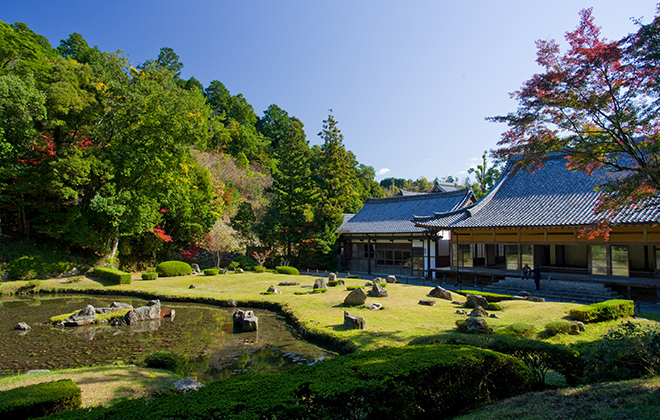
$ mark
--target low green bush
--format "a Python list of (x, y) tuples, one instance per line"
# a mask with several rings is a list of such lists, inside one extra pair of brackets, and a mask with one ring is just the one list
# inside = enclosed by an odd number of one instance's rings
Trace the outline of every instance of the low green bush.
[(656, 376), (660, 374), (660, 328), (657, 324), (644, 326), (631, 322), (626, 322), (611, 330), (599, 341), (586, 345), (582, 349), (583, 356), (586, 362), (585, 371), (585, 378), (587, 382), (601, 382), (620, 381), (644, 377)]
[(254, 266), (253, 269), (254, 272), (259, 273), (263, 273), (267, 271), (266, 267), (260, 266)]
[(366, 287), (362, 286), (354, 285), (350, 285), (345, 288), (349, 291), (351, 291), (358, 288), (364, 289)]
[(6, 419), (19, 420), (37, 417), (42, 417), (47, 415), (76, 409), (80, 407), (82, 402), (80, 388), (70, 379), (63, 380), (32, 385), (0, 392), (0, 418)]
[(347, 278), (350, 279), (357, 279), (360, 277), (357, 275), (347, 275)]
[(232, 270), (234, 271), (240, 268), (240, 263), (237, 261), (231, 261), (227, 267), (228, 270)]
[(503, 308), (500, 304), (496, 303), (489, 303), (486, 309), (489, 311), (499, 311), (503, 310)]
[(110, 281), (114, 284), (131, 284), (132, 276), (131, 274), (119, 270), (103, 267), (95, 267), (93, 271), (92, 276)]
[(520, 323), (508, 325), (505, 329), (496, 332), (497, 334), (506, 335), (513, 335), (518, 337), (529, 338), (533, 338), (537, 336), (537, 332), (534, 326), (528, 324)]
[(70, 270), (74, 267), (71, 264), (53, 260), (57, 256), (51, 253), (36, 252), (34, 254), (24, 255), (9, 262), (6, 268), (10, 279), (15, 280), (29, 280), (37, 278), (46, 278), (58, 275)]
[(360, 352), (321, 361), (311, 366), (302, 366), (279, 373), (254, 372), (213, 382), (195, 392), (182, 395), (167, 395), (146, 399), (124, 401), (107, 408), (101, 407), (69, 413), (61, 420), (114, 418), (127, 420), (147, 418), (220, 418), (229, 420), (266, 418), (275, 419), (346, 419), (449, 418), (466, 409), (529, 391), (530, 370), (520, 361), (507, 355), (466, 346), (431, 345), (381, 349)]
[(576, 308), (570, 310), (570, 315), (582, 322), (598, 322), (632, 316), (634, 315), (634, 301), (631, 300), (615, 299)]
[(245, 269), (249, 268), (253, 268), (259, 265), (258, 264), (254, 259), (253, 259), (247, 256), (241, 255), (237, 257), (236, 257), (235, 261), (239, 263), (240, 267)]
[(173, 372), (177, 372), (183, 365), (184, 361), (182, 357), (175, 353), (167, 351), (161, 351), (150, 354), (146, 357), (144, 361), (145, 365), (150, 368), (162, 369), (169, 370)]
[(154, 280), (158, 278), (158, 273), (156, 272), (142, 272), (141, 275), (142, 280)]
[(531, 369), (534, 376), (535, 389), (544, 387), (547, 371), (552, 370), (563, 375), (569, 385), (575, 386), (585, 371), (584, 362), (579, 351), (563, 345), (547, 343), (543, 341), (512, 336), (505, 336), (497, 334), (470, 334), (450, 333), (446, 334), (417, 338), (411, 341), (408, 345), (429, 344), (437, 343), (442, 344), (467, 345), (487, 349), (512, 356), (521, 360)]
[(464, 296), (471, 295), (479, 295), (487, 299), (488, 302), (498, 302), (506, 300), (512, 300), (514, 296), (508, 295), (491, 293), (487, 292), (482, 292), (474, 290), (460, 290), (455, 292)]
[(188, 275), (192, 274), (192, 267), (187, 263), (180, 261), (168, 261), (157, 264), (156, 271), (160, 277), (168, 277)]
[(209, 269), (204, 269), (203, 271), (205, 276), (213, 276), (218, 275), (219, 271), (219, 269), (217, 268), (211, 268)]
[(338, 286), (339, 282), (336, 280), (331, 280), (327, 282), (327, 285), (330, 287), (334, 287)]
[(549, 323), (545, 326), (545, 330), (548, 336), (554, 336), (558, 334), (567, 334), (571, 333), (572, 328), (570, 322), (566, 321), (557, 321)]
[(297, 268), (288, 266), (277, 266), (276, 269), (277, 273), (281, 274), (294, 275), (299, 275), (299, 271)]
[(323, 288), (316, 288), (318, 289), (314, 289), (307, 291), (297, 291), (293, 293), (296, 295), (306, 295), (311, 294), (326, 293), (327, 291), (327, 289)]
[(374, 284), (377, 284), (383, 287), (387, 287), (387, 283), (385, 282), (378, 282)]

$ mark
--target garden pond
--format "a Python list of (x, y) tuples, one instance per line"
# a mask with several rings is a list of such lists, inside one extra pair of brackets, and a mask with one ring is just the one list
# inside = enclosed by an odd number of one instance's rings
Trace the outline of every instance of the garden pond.
[[(208, 382), (249, 371), (281, 371), (297, 365), (308, 364), (333, 356), (331, 352), (302, 340), (281, 315), (265, 310), (253, 310), (259, 319), (259, 331), (233, 333), (232, 315), (235, 309), (190, 303), (161, 302), (162, 307), (174, 308), (176, 312), (174, 319), (166, 318), (159, 320), (143, 321), (133, 325), (112, 326), (108, 323), (76, 327), (56, 327), (50, 324), (49, 317), (77, 311), (89, 304), (95, 307), (108, 307), (114, 302), (124, 302), (139, 308), (148, 302), (143, 299), (121, 296), (55, 295), (0, 297), (0, 372), (0, 376), (16, 374), (36, 369), (60, 369), (87, 366), (117, 364), (121, 365), (140, 364), (148, 354), (158, 351), (172, 351), (187, 360), (181, 373), (187, 376), (197, 376), (201, 382)], [(25, 322), (33, 329), (29, 332), (12, 330), (20, 322)]]

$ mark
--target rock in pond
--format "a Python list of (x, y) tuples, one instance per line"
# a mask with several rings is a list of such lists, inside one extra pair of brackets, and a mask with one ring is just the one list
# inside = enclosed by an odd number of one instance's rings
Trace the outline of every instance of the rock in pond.
[(132, 309), (121, 318), (122, 322), (125, 324), (130, 325), (140, 321), (149, 320), (153, 320), (160, 319), (161, 315), (161, 306), (159, 300), (150, 300), (146, 305), (139, 308)]
[(245, 311), (239, 309), (232, 315), (234, 328), (243, 332), (258, 331), (258, 319), (251, 310)]
[(344, 304), (350, 306), (357, 306), (362, 305), (365, 303), (367, 296), (362, 288), (356, 288), (349, 293), (344, 300)]
[(348, 312), (344, 311), (344, 325), (350, 329), (354, 329), (365, 330), (365, 319), (362, 317), (348, 313)]
[(71, 315), (63, 321), (63, 326), (81, 326), (90, 324), (94, 322), (96, 314), (95, 308), (91, 305), (87, 305), (85, 308)]

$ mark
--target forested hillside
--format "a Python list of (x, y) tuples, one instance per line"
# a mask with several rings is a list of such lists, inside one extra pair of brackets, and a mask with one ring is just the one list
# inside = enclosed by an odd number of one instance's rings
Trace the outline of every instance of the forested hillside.
[(323, 144), (311, 147), (301, 122), (273, 103), (260, 117), (241, 94), (233, 95), (220, 81), (214, 80), (206, 87), (193, 77), (185, 81), (180, 77), (183, 66), (174, 50), (163, 47), (157, 57), (138, 64), (131, 63), (122, 51), (106, 52), (92, 46), (75, 32), (53, 49), (48, 40), (21, 23), (9, 24), (0, 21), (0, 239), (4, 245), (1, 257), (4, 264), (17, 258), (78, 259), (117, 266), (145, 265), (203, 247), (206, 234), (219, 224), (232, 226), (241, 242), (270, 251), (274, 263), (286, 260), (298, 265), (303, 259), (306, 266), (332, 266), (336, 233), (343, 212), (357, 212), (367, 197), (385, 196), (381, 187), (374, 180), (374, 168), (360, 164), (353, 153), (346, 149), (337, 121), (329, 114), (319, 135)]

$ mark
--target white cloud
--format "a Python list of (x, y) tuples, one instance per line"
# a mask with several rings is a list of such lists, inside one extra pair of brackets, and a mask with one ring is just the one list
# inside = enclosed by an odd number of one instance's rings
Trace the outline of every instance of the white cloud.
[(379, 169), (376, 173), (377, 176), (380, 176), (385, 174), (391, 171), (390, 170), (389, 168), (381, 168), (383, 169)]

